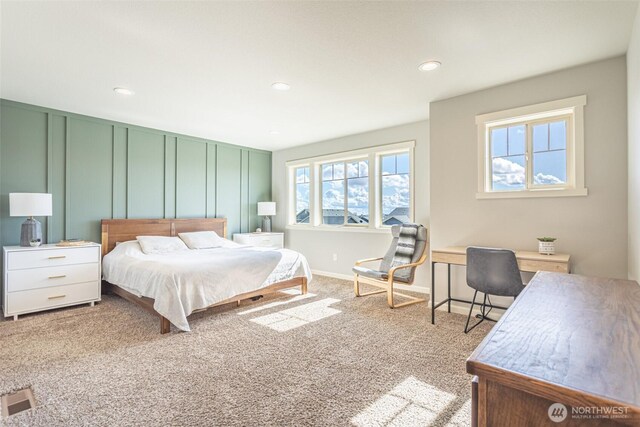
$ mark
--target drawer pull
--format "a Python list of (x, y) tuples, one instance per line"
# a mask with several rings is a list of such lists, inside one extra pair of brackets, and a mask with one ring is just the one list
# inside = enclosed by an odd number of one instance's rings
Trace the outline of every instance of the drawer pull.
[(62, 278), (66, 277), (66, 275), (59, 275), (55, 276), (50, 276), (47, 278), (51, 279), (55, 279)]
[(54, 259), (62, 259), (67, 257), (64, 255), (60, 255), (62, 256), (51, 256), (47, 258), (51, 260)]
[(49, 300), (58, 299), (66, 297), (67, 296), (63, 294), (63, 295), (52, 296), (48, 297)]

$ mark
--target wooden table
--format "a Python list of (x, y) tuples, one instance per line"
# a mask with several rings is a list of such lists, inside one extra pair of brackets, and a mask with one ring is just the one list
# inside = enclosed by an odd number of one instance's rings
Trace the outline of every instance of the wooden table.
[[(456, 246), (433, 250), (431, 251), (431, 297), (432, 301), (431, 308), (431, 323), (435, 324), (435, 309), (447, 303), (448, 312), (451, 312), (451, 301), (470, 304), (472, 301), (451, 297), (451, 264), (466, 266), (466, 247)], [(570, 273), (570, 255), (566, 254), (543, 255), (537, 252), (523, 251), (516, 250), (515, 252), (518, 265), (521, 271), (526, 272), (548, 271), (553, 272)], [(448, 293), (446, 299), (436, 304), (435, 299), (435, 267), (436, 263), (443, 263), (447, 264), (447, 285)], [(494, 305), (495, 308), (506, 310), (507, 308)]]
[[(478, 426), (573, 425), (640, 425), (640, 287), (635, 281), (596, 278), (539, 271), (524, 290), (481, 343), (467, 361), (467, 372), (478, 376), (478, 390), (476, 404)], [(551, 422), (550, 414), (555, 409), (556, 422), (562, 416), (563, 404), (566, 418), (562, 423)], [(614, 414), (625, 418), (585, 418), (589, 416)]]

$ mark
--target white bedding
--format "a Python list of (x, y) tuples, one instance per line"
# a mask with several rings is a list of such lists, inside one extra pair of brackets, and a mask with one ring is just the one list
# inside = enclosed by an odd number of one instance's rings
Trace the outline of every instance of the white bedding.
[(188, 250), (165, 254), (144, 254), (137, 240), (119, 244), (103, 258), (103, 276), (106, 281), (122, 288), (135, 295), (154, 298), (154, 309), (182, 331), (191, 331), (186, 317), (195, 310), (204, 308), (237, 295), (263, 288), (271, 284), (296, 277), (305, 276), (310, 281), (312, 276), (307, 262), (304, 256), (297, 252), (285, 249), (273, 250), (239, 245), (226, 239), (222, 247), (208, 249)]

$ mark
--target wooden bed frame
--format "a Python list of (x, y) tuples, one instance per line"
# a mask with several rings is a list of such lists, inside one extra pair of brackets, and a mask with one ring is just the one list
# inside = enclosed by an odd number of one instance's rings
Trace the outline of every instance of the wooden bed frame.
[[(225, 238), (227, 234), (227, 220), (223, 218), (196, 218), (194, 219), (105, 219), (101, 220), (102, 232), (102, 257), (115, 248), (117, 242), (123, 242), (131, 240), (136, 240), (136, 236), (146, 235), (161, 236), (177, 236), (180, 232), (213, 231)], [(302, 294), (307, 294), (307, 278), (303, 276), (272, 284), (258, 290), (237, 295), (231, 298), (224, 300), (202, 309), (193, 311), (197, 312), (232, 303), (239, 305), (241, 301), (276, 292), (283, 289), (300, 286)], [(142, 307), (146, 310), (160, 317), (160, 329), (161, 335), (170, 332), (170, 321), (153, 309), (154, 299), (146, 297), (139, 297), (113, 284), (103, 281), (103, 289), (117, 295)]]

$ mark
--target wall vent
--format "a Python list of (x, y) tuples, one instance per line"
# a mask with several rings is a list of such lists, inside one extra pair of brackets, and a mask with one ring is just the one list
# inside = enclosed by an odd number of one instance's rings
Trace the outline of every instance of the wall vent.
[(25, 388), (12, 393), (0, 396), (1, 408), (2, 417), (6, 417), (35, 407), (35, 399), (31, 388)]

